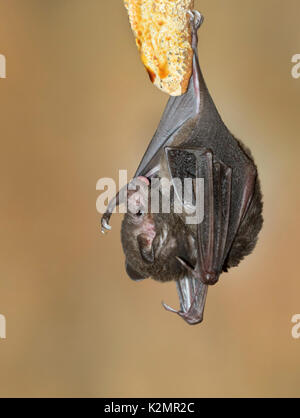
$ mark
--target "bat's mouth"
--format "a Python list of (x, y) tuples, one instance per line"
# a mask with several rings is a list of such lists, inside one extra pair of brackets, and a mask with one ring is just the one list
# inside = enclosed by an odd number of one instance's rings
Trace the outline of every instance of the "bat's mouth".
[(203, 284), (200, 280), (193, 278), (189, 277), (185, 277), (177, 281), (176, 283), (180, 304), (180, 310), (178, 311), (163, 303), (164, 308), (169, 311), (177, 314), (183, 319), (190, 325), (195, 325), (201, 323), (203, 320), (203, 313), (205, 305), (208, 287), (208, 285)]

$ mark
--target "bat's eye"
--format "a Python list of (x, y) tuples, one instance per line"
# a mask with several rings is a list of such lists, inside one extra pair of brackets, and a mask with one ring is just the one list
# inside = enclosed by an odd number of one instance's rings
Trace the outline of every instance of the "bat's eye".
[(136, 214), (137, 217), (140, 217), (144, 215), (144, 211), (143, 213), (140, 209)]

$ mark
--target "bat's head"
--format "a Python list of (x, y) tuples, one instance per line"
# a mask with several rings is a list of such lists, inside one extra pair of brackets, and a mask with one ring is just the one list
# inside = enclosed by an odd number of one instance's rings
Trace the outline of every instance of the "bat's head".
[[(134, 184), (130, 183), (128, 192), (127, 205), (128, 210), (122, 224), (121, 236), (123, 248), (126, 258), (126, 270), (130, 278), (137, 281), (147, 278), (149, 273), (146, 273), (154, 262), (154, 254), (153, 241), (156, 235), (155, 224), (152, 214), (148, 212), (148, 196), (149, 180), (144, 177), (140, 177), (134, 180)], [(145, 266), (148, 267), (145, 271)]]
[(130, 278), (137, 281), (150, 277), (159, 281), (170, 281), (182, 277), (184, 273), (184, 269), (176, 257), (180, 256), (186, 258), (190, 252), (188, 247), (189, 245), (189, 240), (182, 240), (182, 236), (188, 236), (184, 223), (179, 218), (172, 213), (168, 214), (156, 213), (154, 214), (150, 212), (151, 202), (150, 183), (148, 179), (144, 177), (138, 177), (129, 187), (127, 202), (128, 210), (123, 220), (121, 234), (123, 248), (126, 258), (126, 270)]

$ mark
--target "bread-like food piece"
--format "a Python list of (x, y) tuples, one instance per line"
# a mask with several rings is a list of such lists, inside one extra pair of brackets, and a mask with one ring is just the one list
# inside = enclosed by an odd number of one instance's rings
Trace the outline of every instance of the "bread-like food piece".
[(190, 18), (188, 13), (194, 6), (194, 0), (123, 0), (128, 11), (131, 26), (136, 39), (136, 43), (140, 53), (142, 61), (148, 72), (151, 81), (161, 90), (173, 96), (179, 96), (186, 92), (192, 72), (193, 51), (191, 44), (191, 39)]

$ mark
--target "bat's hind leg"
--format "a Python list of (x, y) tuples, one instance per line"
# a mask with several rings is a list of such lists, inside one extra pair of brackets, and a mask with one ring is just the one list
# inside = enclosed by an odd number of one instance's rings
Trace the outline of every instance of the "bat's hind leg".
[(196, 110), (198, 114), (200, 110), (200, 105), (201, 99), (200, 95), (201, 81), (201, 75), (198, 57), (198, 31), (204, 20), (204, 18), (198, 10), (192, 10), (194, 11), (189, 11), (191, 27), (192, 41), (192, 46), (194, 54), (193, 59), (193, 84), (195, 93), (196, 103)]
[(196, 10), (188, 11), (188, 12), (190, 16), (190, 20), (192, 28), (192, 32), (197, 32), (202, 24), (204, 20), (204, 16), (198, 11)]

